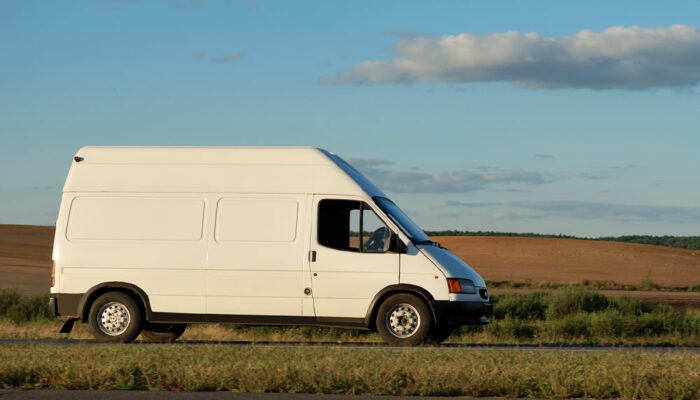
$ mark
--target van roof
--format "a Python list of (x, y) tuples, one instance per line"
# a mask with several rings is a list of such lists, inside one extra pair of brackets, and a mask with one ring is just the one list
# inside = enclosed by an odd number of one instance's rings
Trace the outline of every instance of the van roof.
[(327, 158), (322, 154), (325, 150), (312, 147), (242, 147), (182, 146), (87, 146), (78, 150), (75, 157), (81, 157), (86, 164), (192, 164), (235, 164), (239, 165), (266, 164), (277, 165), (322, 164), (328, 162)]
[(63, 192), (138, 192), (142, 193), (161, 192), (183, 193), (192, 192), (279, 193), (326, 193), (380, 196), (385, 196), (377, 187), (340, 157), (323, 149), (312, 147), (191, 147), (90, 146), (79, 149), (75, 156), (64, 187)]

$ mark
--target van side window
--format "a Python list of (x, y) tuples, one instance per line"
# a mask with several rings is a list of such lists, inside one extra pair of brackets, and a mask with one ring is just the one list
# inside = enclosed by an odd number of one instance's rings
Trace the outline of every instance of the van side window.
[(339, 250), (369, 253), (382, 253), (388, 251), (391, 234), (389, 229), (366, 203), (349, 200), (333, 200), (327, 199), (319, 201), (318, 220), (318, 242), (323, 246)]

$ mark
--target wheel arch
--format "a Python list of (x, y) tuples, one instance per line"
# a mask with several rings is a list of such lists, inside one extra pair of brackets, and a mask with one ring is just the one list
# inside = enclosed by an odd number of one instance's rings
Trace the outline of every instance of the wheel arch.
[(379, 308), (384, 301), (389, 297), (396, 294), (406, 293), (415, 295), (424, 301), (428, 307), (433, 322), (437, 324), (437, 314), (435, 308), (435, 301), (432, 295), (426, 290), (416, 285), (404, 284), (397, 284), (385, 287), (375, 296), (370, 304), (365, 319), (365, 324), (371, 331), (376, 331), (376, 316)]
[(149, 298), (145, 291), (136, 285), (124, 282), (105, 282), (92, 287), (87, 291), (80, 301), (78, 309), (80, 312), (79, 319), (86, 323), (93, 302), (101, 295), (108, 292), (121, 292), (133, 298), (141, 309), (144, 320), (148, 321), (151, 317), (151, 310)]

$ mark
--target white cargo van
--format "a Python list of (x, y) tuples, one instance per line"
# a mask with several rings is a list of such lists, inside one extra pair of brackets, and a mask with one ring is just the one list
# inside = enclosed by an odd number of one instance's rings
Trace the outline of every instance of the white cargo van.
[(164, 147), (84, 147), (75, 155), (63, 191), (54, 242), (50, 313), (66, 320), (61, 332), (70, 332), (75, 320), (86, 321), (99, 341), (130, 342), (141, 333), (147, 340), (170, 341), (180, 336), (188, 323), (225, 323), (279, 325), (318, 325), (377, 330), (388, 344), (413, 345), (427, 341), (442, 342), (457, 325), (487, 323), (492, 311), (484, 280), (458, 257), (430, 240), (391, 200), (349, 164), (333, 153), (316, 148)]

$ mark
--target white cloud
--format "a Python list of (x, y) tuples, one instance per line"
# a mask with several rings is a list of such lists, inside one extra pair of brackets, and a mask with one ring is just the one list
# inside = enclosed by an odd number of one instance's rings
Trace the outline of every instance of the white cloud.
[(633, 205), (575, 201), (520, 201), (507, 203), (515, 207), (525, 209), (530, 211), (504, 212), (493, 217), (500, 218), (521, 217), (519, 218), (554, 216), (560, 216), (584, 219), (615, 219), (627, 221), (657, 221), (671, 223), (687, 223), (696, 224), (700, 223), (700, 207), (655, 206), (651, 205)]
[(447, 35), (436, 37), (404, 37), (395, 47), (396, 57), (383, 61), (370, 60), (354, 66), (348, 73), (338, 75), (323, 82), (334, 84), (361, 83), (396, 83), (429, 82), (460, 83), (493, 81), (510, 82), (520, 87), (538, 88), (643, 89), (662, 87), (694, 87), (700, 80), (700, 31), (694, 26), (674, 25), (662, 28), (625, 27), (615, 26), (600, 32), (584, 30), (572, 35), (560, 37), (544, 37), (534, 32), (524, 34), (519, 32)]
[(504, 204), (500, 202), (474, 202), (464, 201), (442, 200), (437, 200), (432, 202), (432, 206), (436, 208), (457, 207), (473, 208), (478, 207), (486, 207)]
[(550, 159), (554, 158), (554, 156), (550, 154), (545, 154), (539, 153), (541, 154), (535, 154), (533, 157), (541, 159)]
[(386, 169), (385, 166), (393, 164), (388, 161), (373, 159), (351, 159), (347, 161), (381, 188), (389, 191), (398, 192), (437, 193), (456, 192), (465, 192), (479, 190), (491, 185), (507, 183), (516, 183), (539, 184), (545, 182), (542, 174), (521, 170), (514, 171), (482, 172), (476, 173), (464, 170), (444, 172), (434, 174), (412, 171), (397, 171)]

